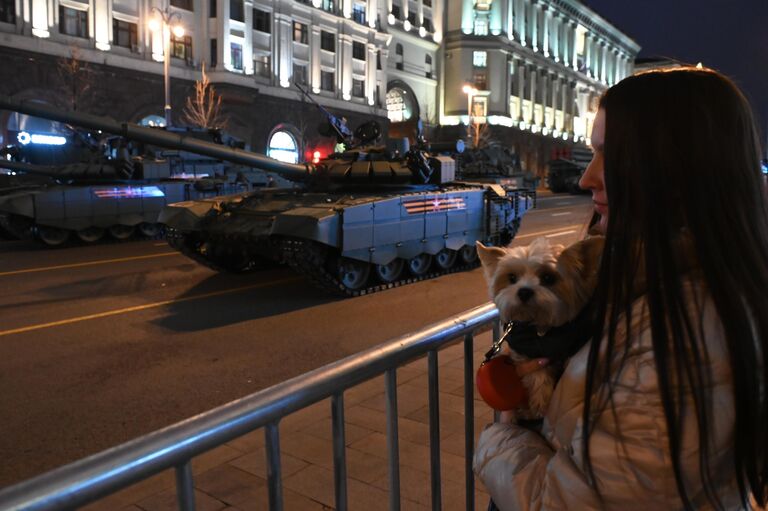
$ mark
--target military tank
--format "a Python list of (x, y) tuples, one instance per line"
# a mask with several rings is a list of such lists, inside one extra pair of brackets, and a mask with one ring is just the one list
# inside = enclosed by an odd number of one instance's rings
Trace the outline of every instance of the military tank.
[(404, 141), (398, 152), (375, 144), (381, 133), (377, 123), (368, 122), (351, 133), (339, 119), (329, 114), (329, 124), (347, 149), (314, 163), (294, 164), (281, 162), (261, 155), (127, 124), (120, 124), (84, 114), (52, 112), (33, 104), (23, 104), (0, 96), (0, 107), (55, 120), (76, 117), (79, 125), (116, 133), (132, 139), (216, 157), (273, 172), (300, 185), (293, 189), (272, 189), (180, 202), (165, 206), (158, 220), (167, 226), (168, 243), (195, 261), (220, 271), (245, 272), (258, 267), (265, 259), (287, 264), (325, 290), (347, 296), (360, 295), (477, 266), (476, 241), (502, 246), (510, 242), (520, 225), (521, 218), (535, 203), (535, 190), (509, 190), (498, 184), (455, 180), (456, 161), (450, 156), (434, 156), (439, 148), (435, 143), (430, 154), (422, 138), (412, 145)]
[[(85, 243), (94, 243), (108, 235), (113, 239), (124, 240), (134, 237), (159, 237), (163, 232), (163, 227), (157, 220), (160, 210), (168, 203), (253, 189), (280, 184), (290, 186), (289, 182), (276, 175), (269, 175), (260, 169), (230, 164), (221, 160), (137, 142), (121, 136), (103, 135), (97, 131), (66, 125), (69, 136), (56, 137), (62, 145), (36, 147), (33, 143), (35, 135), (20, 132), (17, 143), (0, 149), (0, 233), (7, 238), (34, 238), (49, 247), (63, 246), (73, 238)], [(191, 128), (171, 128), (167, 130), (230, 147), (242, 147), (238, 141), (218, 130)]]
[(554, 193), (569, 193), (573, 194), (586, 193), (586, 191), (581, 189), (577, 184), (590, 162), (593, 156), (592, 152), (588, 147), (580, 145), (573, 146), (554, 150), (549, 165), (547, 181), (548, 188)]
[(492, 143), (486, 147), (466, 149), (459, 158), (460, 164), (459, 175), (464, 179), (477, 180), (487, 182), (494, 182), (510, 188), (526, 188), (537, 189), (539, 178), (532, 173), (524, 171), (521, 165), (519, 156), (508, 148), (498, 143)]

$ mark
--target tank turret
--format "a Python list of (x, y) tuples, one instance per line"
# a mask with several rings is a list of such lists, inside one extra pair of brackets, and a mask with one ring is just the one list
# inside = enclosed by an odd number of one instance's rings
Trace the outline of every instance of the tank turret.
[[(292, 189), (279, 188), (172, 203), (163, 208), (158, 220), (167, 226), (166, 236), (170, 245), (194, 260), (220, 271), (245, 272), (257, 268), (264, 259), (285, 263), (323, 289), (347, 296), (356, 296), (452, 272), (477, 267), (476, 241), (498, 246), (509, 243), (514, 236), (526, 211), (535, 206), (535, 190), (505, 188), (496, 183), (455, 181), (456, 163), (452, 156), (435, 154), (419, 132), (415, 143), (403, 142), (397, 151), (379, 143), (380, 127), (369, 121), (353, 132), (336, 116), (326, 131), (346, 148), (314, 163), (284, 163), (256, 153), (191, 139), (181, 134), (164, 132), (79, 113), (54, 112), (40, 105), (21, 103), (0, 96), (0, 107), (116, 134), (129, 139), (200, 154), (272, 171), (300, 185)], [(450, 151), (462, 147), (456, 143), (432, 148)]]

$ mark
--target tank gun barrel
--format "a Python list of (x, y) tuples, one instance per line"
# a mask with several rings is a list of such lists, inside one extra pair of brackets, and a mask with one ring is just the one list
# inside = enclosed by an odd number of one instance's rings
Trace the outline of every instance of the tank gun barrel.
[(290, 180), (297, 181), (305, 181), (315, 168), (308, 164), (293, 164), (278, 161), (261, 154), (224, 146), (193, 138), (182, 133), (177, 133), (145, 127), (130, 123), (123, 123), (106, 118), (73, 111), (58, 111), (45, 106), (27, 101), (20, 101), (0, 94), (0, 108), (24, 114), (79, 126), (90, 129), (103, 131), (124, 137), (128, 139), (168, 148), (181, 150), (277, 173)]

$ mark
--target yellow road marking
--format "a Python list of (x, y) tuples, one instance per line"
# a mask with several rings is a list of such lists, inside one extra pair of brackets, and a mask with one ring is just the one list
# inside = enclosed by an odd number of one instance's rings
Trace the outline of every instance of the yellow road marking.
[(176, 251), (157, 254), (119, 258), (106, 260), (102, 260), (54, 266), (27, 269), (4, 272), (0, 272), (0, 277), (19, 274), (39, 272), (71, 268), (91, 266), (103, 264), (153, 258), (178, 255), (183, 255), (179, 252), (174, 252)]
[(564, 226), (557, 229), (553, 229), (544, 231), (540, 231), (521, 235), (516, 235), (514, 240), (531, 237), (538, 236), (543, 236), (556, 233), (565, 233), (565, 231), (574, 232), (576, 231), (568, 231), (571, 229), (577, 229), (585, 226), (581, 224), (573, 224), (575, 225)]
[(0, 336), (5, 336), (75, 323), (89, 320), (96, 319), (160, 307), (166, 305), (213, 297), (236, 292), (263, 287), (287, 283), (293, 281), (300, 280), (300, 277), (292, 277), (284, 279), (234, 288), (207, 293), (176, 299), (163, 301), (120, 309), (93, 314), (35, 325), (2, 331), (0, 331)]

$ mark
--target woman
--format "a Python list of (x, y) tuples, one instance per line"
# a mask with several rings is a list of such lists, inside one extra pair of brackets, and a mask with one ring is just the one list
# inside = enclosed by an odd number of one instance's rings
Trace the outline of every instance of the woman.
[[(731, 81), (712, 70), (685, 68), (636, 74), (609, 89), (601, 99), (591, 134), (594, 157), (579, 184), (590, 191), (606, 240), (595, 297), (596, 317), (593, 340), (571, 359), (550, 403), (541, 435), (510, 423), (491, 424), (479, 437), (474, 468), (500, 510), (537, 509), (643, 509), (748, 509), (750, 493), (759, 505), (766, 505), (768, 474), (768, 212), (759, 163), (758, 140), (747, 101)], [(533, 361), (518, 372), (537, 370)]]

